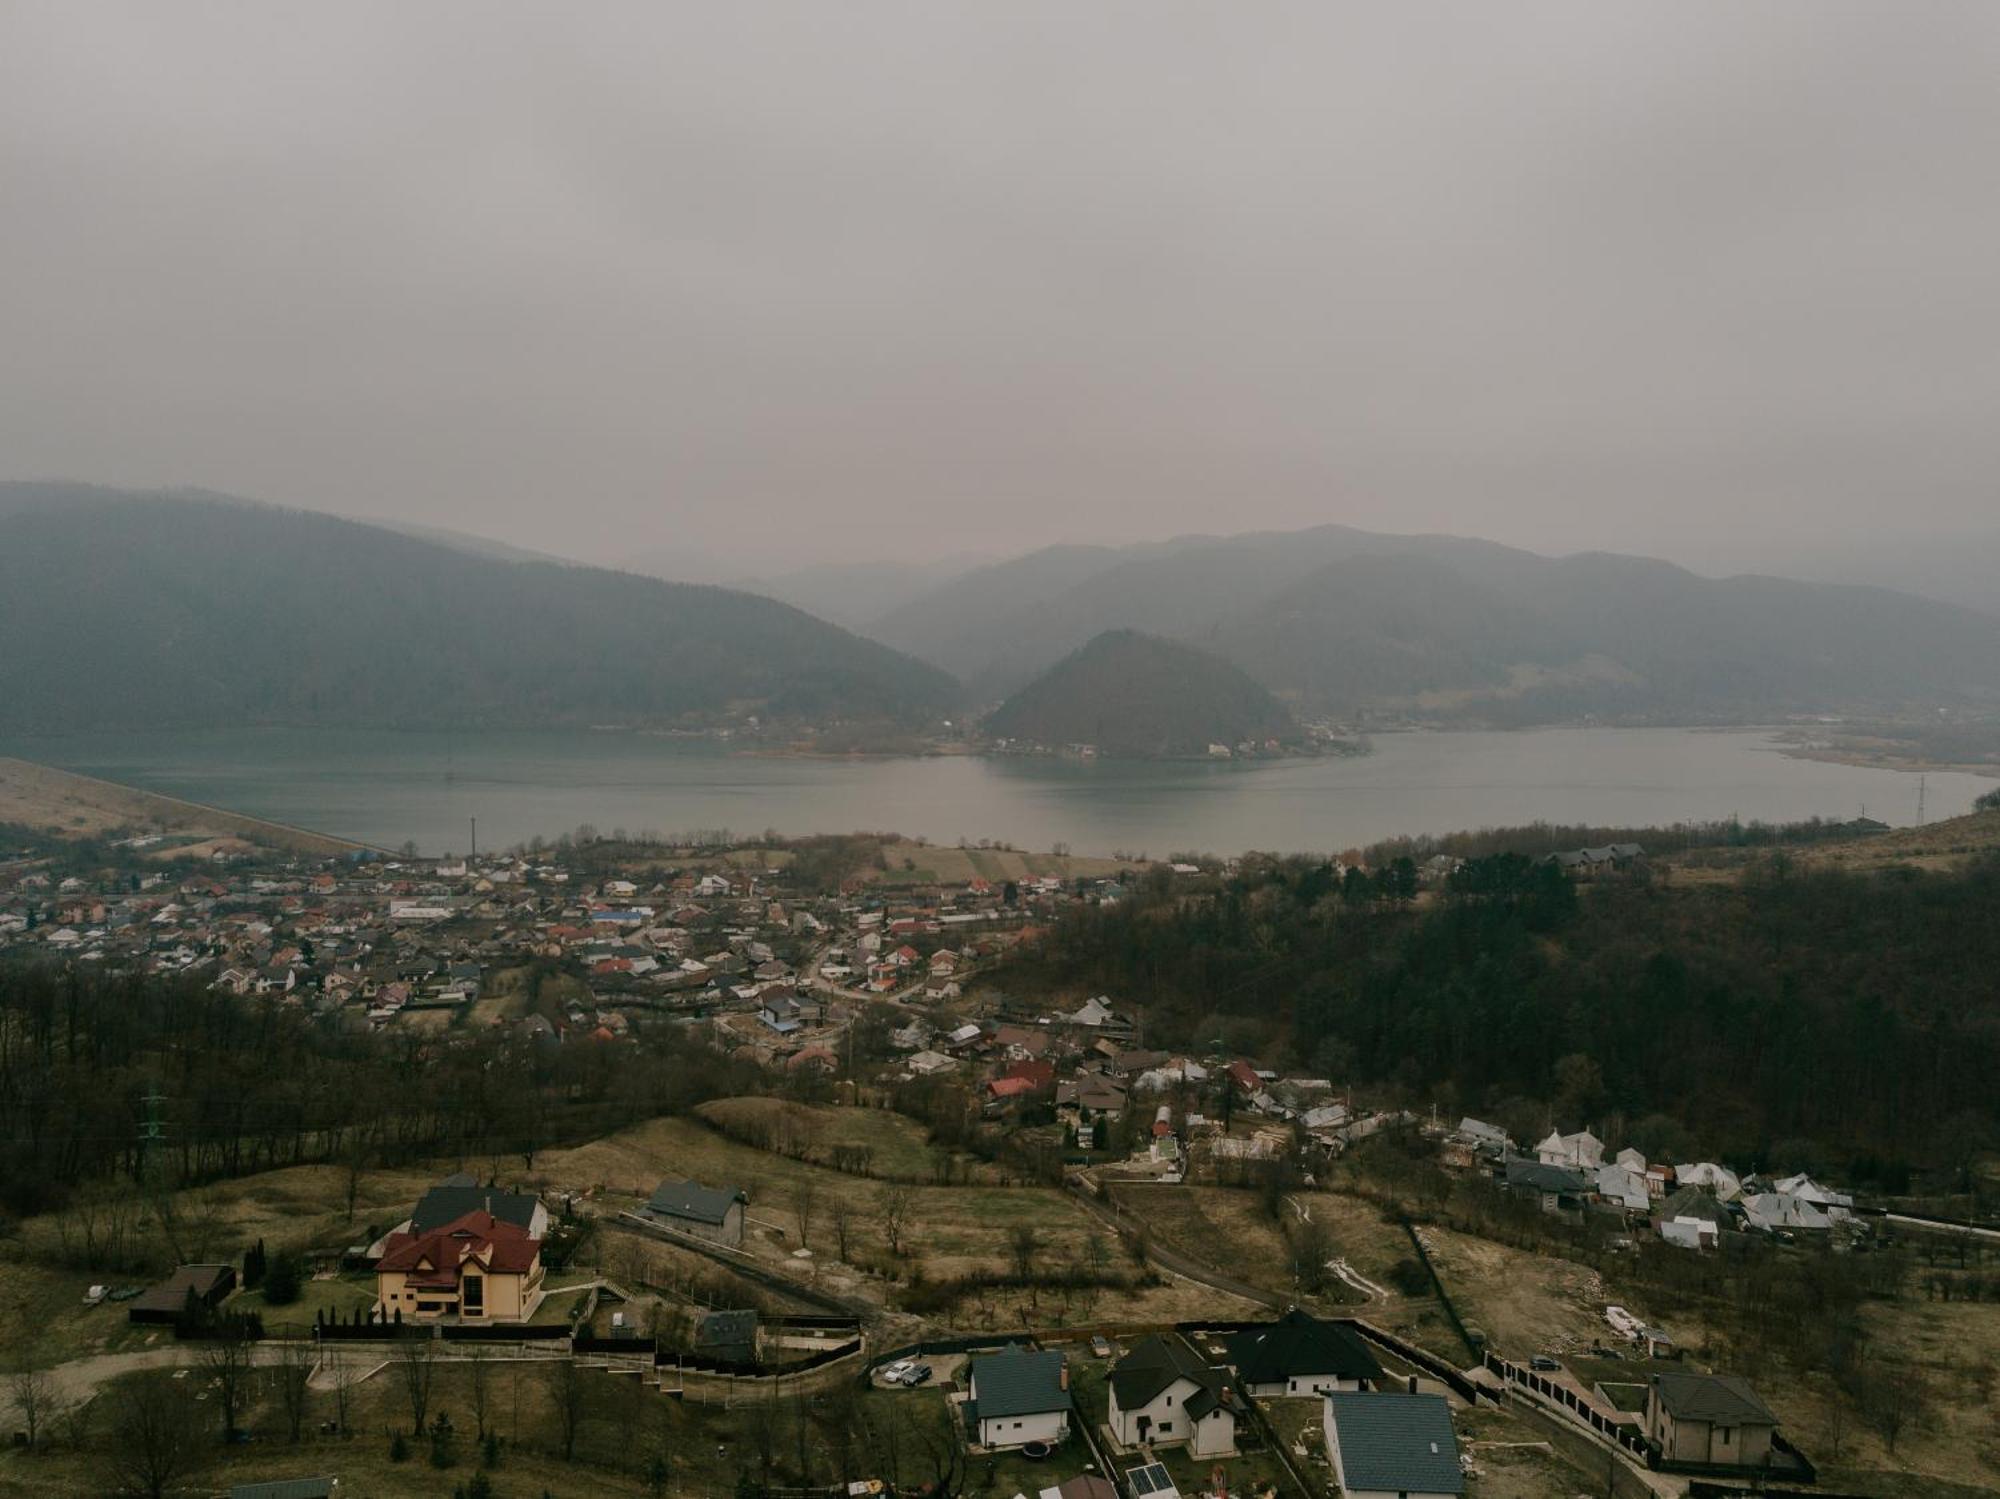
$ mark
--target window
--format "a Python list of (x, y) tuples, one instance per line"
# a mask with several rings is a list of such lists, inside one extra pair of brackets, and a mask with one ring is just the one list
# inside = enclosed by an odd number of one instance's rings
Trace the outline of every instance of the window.
[(1158, 1424), (1157, 1430), (1161, 1433), (1167, 1433), (1172, 1431), (1173, 1425), (1171, 1421), (1163, 1421)]

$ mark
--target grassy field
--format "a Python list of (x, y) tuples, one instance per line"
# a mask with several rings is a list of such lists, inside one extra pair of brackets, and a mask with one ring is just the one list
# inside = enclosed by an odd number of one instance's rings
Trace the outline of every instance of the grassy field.
[(866, 1152), (869, 1174), (917, 1181), (932, 1176), (934, 1156), (925, 1128), (916, 1121), (888, 1110), (810, 1105), (766, 1097), (743, 1097), (713, 1101), (697, 1108), (696, 1113), (734, 1140), (754, 1144), (765, 1141), (785, 1155), (801, 1150), (814, 1164), (828, 1164), (841, 1149)]

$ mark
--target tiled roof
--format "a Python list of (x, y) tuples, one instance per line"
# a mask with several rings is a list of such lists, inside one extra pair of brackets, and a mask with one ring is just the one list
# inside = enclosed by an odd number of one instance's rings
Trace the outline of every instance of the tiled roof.
[[(453, 1273), (468, 1259), (477, 1258), (491, 1270), (506, 1273), (523, 1273), (533, 1267), (541, 1243), (524, 1229), (476, 1210), (425, 1234), (397, 1233), (390, 1236), (377, 1269), (393, 1272), (416, 1272), (429, 1280)], [(419, 1268), (427, 1262), (438, 1275), (434, 1277)]]

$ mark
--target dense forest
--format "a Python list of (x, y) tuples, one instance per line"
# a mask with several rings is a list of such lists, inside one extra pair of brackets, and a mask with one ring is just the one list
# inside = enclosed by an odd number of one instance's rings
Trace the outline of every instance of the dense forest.
[[(497, 1034), (439, 1042), (414, 1035), (393, 1036), (322, 1026), (272, 1000), (248, 1001), (212, 991), (199, 979), (165, 979), (76, 967), (0, 965), (0, 1210), (23, 1215), (60, 1205), (77, 1188), (114, 1180), (170, 1188), (301, 1163), (328, 1162), (366, 1167), (421, 1159), (515, 1155), (527, 1163), (545, 1145), (591, 1138), (642, 1118), (674, 1111), (752, 1082), (707, 1050), (664, 1041), (644, 1046), (538, 1044)], [(157, 1144), (144, 1144), (150, 1120), (157, 1122)]]
[(1209, 894), (1191, 897), (1157, 886), (1125, 904), (1070, 915), (999, 979), (1008, 989), (1107, 992), (1143, 1006), (1149, 1045), (1226, 1046), (1408, 1105), (1485, 1114), (1520, 1135), (1593, 1125), (1601, 1136), (1664, 1156), (1717, 1155), (1742, 1164), (1834, 1169), (1890, 1184), (1913, 1169), (1961, 1175), (1979, 1150), (1995, 1146), (2000, 1061), (2000, 858), (1952, 874), (1900, 868), (1870, 875), (1802, 872), (1775, 855), (1740, 882), (1687, 883), (1618, 876), (1583, 885), (1514, 853), (1469, 860), (1441, 891), (1418, 898), (1414, 866), (1403, 860), (1370, 877), (1300, 860), (1253, 863)]
[(765, 597), (553, 562), (503, 560), (374, 526), (210, 496), (137, 494), (70, 485), (0, 484), (0, 731), (233, 726), (250, 723), (360, 725), (671, 724), (743, 717), (921, 723), (950, 710), (960, 689), (947, 674)]

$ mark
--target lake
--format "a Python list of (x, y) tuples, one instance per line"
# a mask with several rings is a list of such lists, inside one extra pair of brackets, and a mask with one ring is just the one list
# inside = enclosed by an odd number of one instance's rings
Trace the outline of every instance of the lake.
[[(1773, 821), (1866, 814), (1900, 826), (1916, 821), (1918, 777), (1913, 773), (1791, 759), (1763, 732), (1662, 729), (1558, 728), (1528, 731), (1383, 734), (1367, 757), (1249, 763), (1136, 763), (970, 758), (819, 760), (729, 754), (716, 745), (631, 732), (535, 731), (489, 733), (269, 730), (33, 737), (0, 740), (0, 752), (386, 847), (413, 840), (426, 852), (465, 852), (476, 817), (480, 848), (502, 847), (592, 824), (602, 831), (897, 831), (941, 842), (992, 839), (1042, 851), (1061, 841), (1080, 853), (1271, 850), (1333, 852), (1390, 836), (1532, 822), (1645, 825), (1736, 816)], [(1961, 773), (1930, 772), (1925, 802), (1929, 820), (1961, 814), (1992, 781)]]

